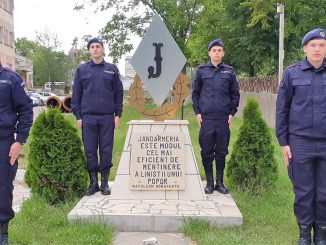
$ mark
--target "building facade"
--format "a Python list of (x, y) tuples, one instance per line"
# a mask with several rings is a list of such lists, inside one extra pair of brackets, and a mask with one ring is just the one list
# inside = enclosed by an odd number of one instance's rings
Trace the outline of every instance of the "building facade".
[(15, 41), (14, 32), (14, 0), (0, 0), (0, 59), (2, 66), (7, 67), (8, 67), (14, 70), (16, 69), (15, 60), (15, 50), (14, 45)]
[(33, 87), (33, 65), (32, 61), (18, 54), (15, 55), (16, 65), (16, 72), (19, 73), (25, 82), (25, 85), (28, 90), (31, 90)]
[(125, 59), (125, 78), (129, 79), (133, 79), (136, 73), (135, 72), (135, 71), (132, 66), (130, 61), (132, 57), (133, 56), (126, 56)]

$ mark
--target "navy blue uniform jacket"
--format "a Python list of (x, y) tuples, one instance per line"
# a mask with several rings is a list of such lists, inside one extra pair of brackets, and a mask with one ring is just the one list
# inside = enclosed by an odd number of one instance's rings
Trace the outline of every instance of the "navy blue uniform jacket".
[(118, 68), (114, 64), (108, 63), (103, 60), (100, 64), (96, 64), (91, 60), (86, 63), (79, 65), (76, 71), (73, 87), (73, 93), (71, 103), (73, 112), (77, 119), (77, 120), (82, 119), (82, 114), (113, 114), (121, 118), (123, 102), (123, 88)]
[(0, 63), (0, 137), (12, 136), (16, 132), (16, 141), (21, 143), (25, 143), (29, 133), (29, 131), (33, 121), (33, 107), (31, 99), (27, 96), (24, 90), (24, 83), (20, 76), (13, 71), (7, 68), (3, 68)]
[(192, 96), (193, 108), (196, 114), (201, 114), (203, 119), (222, 119), (228, 118), (229, 115), (235, 115), (238, 107), (240, 98), (239, 87), (234, 69), (232, 67), (222, 63), (216, 67), (210, 62), (206, 64), (200, 65), (197, 69)]
[(326, 139), (326, 61), (324, 60), (323, 64), (319, 69), (315, 69), (306, 59), (290, 66), (289, 65), (284, 72), (282, 80), (279, 89), (276, 105), (276, 134), (280, 145), (284, 146), (289, 144), (289, 137), (307, 137), (313, 139)]

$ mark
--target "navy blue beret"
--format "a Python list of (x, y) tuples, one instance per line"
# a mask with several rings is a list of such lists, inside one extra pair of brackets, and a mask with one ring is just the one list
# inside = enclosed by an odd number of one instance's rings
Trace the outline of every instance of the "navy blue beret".
[(208, 51), (210, 51), (210, 49), (214, 46), (219, 46), (224, 47), (224, 44), (222, 40), (220, 39), (216, 39), (212, 41), (208, 46)]
[(310, 40), (317, 39), (325, 39), (326, 41), (326, 31), (324, 29), (318, 28), (316, 29), (315, 29), (307, 33), (304, 37), (302, 41), (302, 46), (306, 45)]
[(96, 37), (93, 38), (92, 38), (88, 41), (87, 45), (87, 49), (89, 49), (91, 44), (94, 43), (98, 43), (102, 45), (103, 47), (103, 41), (100, 39)]

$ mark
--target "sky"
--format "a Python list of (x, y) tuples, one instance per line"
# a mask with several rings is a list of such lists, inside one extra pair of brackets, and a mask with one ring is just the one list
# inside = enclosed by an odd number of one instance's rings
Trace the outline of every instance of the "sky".
[[(100, 12), (95, 14), (92, 7), (81, 11), (72, 10), (78, 0), (14, 0), (14, 14), (15, 36), (17, 38), (25, 37), (30, 40), (35, 40), (36, 32), (43, 32), (47, 29), (52, 33), (57, 34), (59, 40), (62, 44), (62, 49), (66, 54), (72, 46), (72, 41), (74, 37), (78, 37), (81, 42), (83, 35), (90, 34), (93, 36), (97, 36), (100, 29), (103, 27), (110, 17), (110, 12)], [(119, 62), (118, 66), (121, 74), (124, 74), (124, 56)], [(140, 39), (133, 39), (134, 49), (138, 46)], [(111, 62), (110, 57), (105, 57), (107, 61)], [(133, 50), (129, 55), (133, 54)]]

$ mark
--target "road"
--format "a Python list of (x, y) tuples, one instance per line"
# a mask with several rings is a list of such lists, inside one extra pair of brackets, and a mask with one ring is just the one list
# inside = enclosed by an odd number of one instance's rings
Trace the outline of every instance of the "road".
[(35, 106), (37, 107), (33, 107), (33, 111), (34, 115), (33, 116), (33, 122), (35, 119), (42, 111), (47, 110), (46, 106)]

